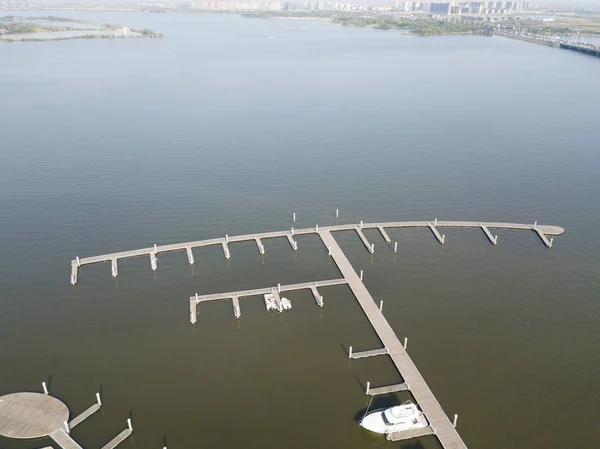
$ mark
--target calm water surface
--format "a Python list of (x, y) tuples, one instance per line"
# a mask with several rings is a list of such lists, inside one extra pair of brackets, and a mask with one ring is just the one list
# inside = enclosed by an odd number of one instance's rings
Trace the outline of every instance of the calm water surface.
[[(289, 294), (295, 308), (282, 316), (265, 312), (261, 297), (242, 299), (242, 319), (236, 322), (228, 301), (200, 306), (197, 326), (188, 324), (189, 295), (338, 277), (323, 247), (314, 236), (301, 237), (297, 254), (284, 239), (265, 241), (266, 255), (261, 258), (252, 242), (232, 245), (229, 263), (218, 248), (196, 250), (196, 266), (190, 267), (183, 252), (161, 256), (154, 275), (146, 258), (120, 262), (118, 281), (112, 280), (107, 263), (83, 268), (77, 287), (69, 285), (70, 259), (146, 246), (287, 228), (295, 211), (298, 227), (335, 223), (334, 208), (340, 208), (340, 222), (443, 219), (537, 222), (562, 226), (567, 230), (550, 251), (530, 232), (501, 232), (495, 249), (478, 230), (447, 230), (443, 249), (426, 230), (389, 230), (400, 249), (396, 256), (376, 232), (366, 232), (377, 249), (373, 258), (351, 232), (336, 235), (355, 268), (365, 270), (365, 282), (401, 339), (409, 337), (409, 352), (449, 416), (459, 413), (459, 431), (470, 448), (600, 448), (598, 425), (600, 350), (598, 202), (600, 164), (598, 116), (600, 59), (508, 39), (463, 36), (426, 38), (305, 21), (244, 19), (233, 16), (60, 12), (65, 16), (164, 32), (164, 40), (95, 40), (0, 45), (0, 362), (0, 393), (40, 389), (41, 381), (50, 379), (51, 392), (66, 402), (74, 415), (90, 405), (101, 387), (105, 408), (72, 432), (84, 448), (100, 447), (122, 429), (131, 413), (135, 426), (133, 446), (178, 448), (439, 448), (434, 437), (397, 445), (363, 435), (355, 421), (368, 404), (362, 386), (388, 384), (402, 380), (386, 358), (348, 362), (344, 348), (369, 349), (380, 344), (347, 287), (324, 288), (325, 309), (318, 309), (308, 291)], [(0, 440), (3, 449), (34, 449), (50, 442)], [(376, 406), (390, 405), (409, 398), (401, 395), (378, 399)]]

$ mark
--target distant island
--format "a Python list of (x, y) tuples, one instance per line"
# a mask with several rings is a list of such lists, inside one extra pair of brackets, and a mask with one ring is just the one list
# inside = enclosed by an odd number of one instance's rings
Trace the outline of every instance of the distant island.
[(253, 18), (279, 18), (325, 20), (345, 26), (374, 28), (380, 30), (403, 30), (409, 33), (422, 36), (470, 34), (487, 35), (501, 34), (511, 36), (515, 34), (533, 36), (561, 36), (574, 34), (591, 36), (600, 34), (600, 17), (593, 16), (587, 17), (563, 17), (553, 22), (538, 20), (526, 16), (482, 17), (475, 16), (461, 17), (442, 16), (438, 17), (423, 13), (404, 14), (400, 13), (377, 13), (370, 11), (363, 11), (359, 13), (339, 11), (263, 11), (242, 13), (242, 17)]
[(162, 34), (146, 29), (138, 30), (111, 24), (101, 24), (88, 21), (51, 16), (44, 17), (0, 16), (0, 42), (4, 43), (17, 42), (36, 42), (81, 39), (111, 39), (146, 38), (163, 38)]

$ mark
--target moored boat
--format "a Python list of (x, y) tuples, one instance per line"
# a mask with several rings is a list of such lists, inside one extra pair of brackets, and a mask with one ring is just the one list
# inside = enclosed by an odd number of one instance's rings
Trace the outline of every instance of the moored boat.
[(392, 407), (385, 409), (376, 410), (364, 416), (359, 425), (370, 431), (381, 434), (385, 434), (416, 429), (426, 427), (428, 423), (422, 412), (412, 402), (408, 401), (401, 405)]

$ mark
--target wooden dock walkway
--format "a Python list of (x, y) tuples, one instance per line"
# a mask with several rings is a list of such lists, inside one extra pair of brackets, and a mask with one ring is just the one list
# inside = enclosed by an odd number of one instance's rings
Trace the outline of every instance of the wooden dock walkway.
[(69, 422), (69, 428), (71, 429), (73, 428), (88, 418), (96, 412), (100, 410), (100, 405), (97, 403), (95, 403), (79, 415)]
[(448, 418), (418, 370), (410, 358), (391, 327), (376, 304), (329, 230), (320, 229), (319, 233), (325, 246), (331, 249), (332, 257), (351, 289), (385, 348), (389, 351), (389, 355), (405, 382), (410, 386), (410, 391), (431, 425), (434, 429), (437, 437), (444, 449), (467, 449), (465, 444)]
[(438, 241), (439, 243), (443, 245), (445, 241), (445, 235), (440, 235), (436, 227), (436, 225), (430, 222), (429, 225), (429, 227), (432, 232)]
[(495, 236), (494, 237), (486, 226), (482, 224), (481, 227), (481, 228), (489, 240), (490, 240), (491, 244), (496, 245), (497, 243), (497, 235)]
[(385, 347), (380, 349), (369, 350), (365, 351), (353, 352), (350, 354), (350, 358), (353, 359), (358, 359), (377, 356), (382, 355), (388, 355), (388, 351)]
[(311, 291), (316, 302), (320, 307), (323, 307), (324, 305), (323, 296), (321, 296), (317, 288), (318, 287), (313, 286), (312, 288), (311, 286)]
[(433, 434), (435, 433), (434, 429), (430, 426), (414, 430), (395, 432), (387, 435), (386, 438), (390, 441), (399, 441), (417, 438)]
[[(186, 251), (189, 263), (194, 264), (192, 249), (219, 245), (223, 247), (224, 255), (228, 260), (231, 256), (228, 244), (238, 242), (261, 240), (273, 238), (287, 238), (293, 250), (297, 250), (298, 246), (294, 236), (319, 233), (316, 228), (310, 228), (260, 233), (211, 239), (164, 245), (159, 245), (135, 250), (119, 252), (97, 256), (73, 259), (71, 263), (71, 282), (74, 286), (78, 281), (79, 268), (86, 265), (104, 262), (111, 262), (112, 277), (118, 276), (118, 260), (143, 256), (149, 256), (155, 261), (150, 263), (154, 270), (157, 254), (175, 251)], [(387, 243), (391, 242), (385, 228), (430, 228), (440, 243), (443, 243), (443, 236), (438, 233), (438, 228), (477, 228), (514, 230), (527, 230), (536, 232), (547, 247), (552, 247), (552, 240), (548, 240), (546, 236), (555, 236), (563, 233), (565, 229), (555, 226), (492, 222), (446, 221), (437, 221), (433, 223), (429, 221), (403, 221), (405, 222), (364, 223), (361, 227), (355, 224), (338, 225), (319, 227), (319, 231), (335, 232), (340, 231), (355, 231), (360, 237), (368, 251), (372, 251), (372, 247), (362, 232), (365, 229), (377, 229)]]
[(357, 234), (369, 252), (373, 253), (373, 247), (366, 237), (362, 231), (362, 230), (359, 225), (355, 225), (355, 230)]
[(387, 386), (385, 386), (372, 388), (368, 388), (365, 393), (372, 396), (390, 394), (396, 392), (409, 390), (409, 386), (405, 383), (396, 384)]
[(132, 434), (132, 429), (131, 431), (129, 428), (124, 430), (102, 447), (102, 449), (113, 449), (122, 442), (126, 439)]
[[(236, 311), (236, 300), (237, 302), (237, 310), (241, 317), (241, 312), (239, 308), (239, 298), (253, 296), (262, 295), (270, 293), (274, 294), (276, 300), (280, 305), (280, 299), (278, 291), (276, 287), (267, 287), (258, 289), (231, 292), (203, 295), (195, 295), (189, 298), (190, 304), (190, 323), (195, 324), (197, 320), (197, 306), (202, 302), (207, 302), (226, 299), (232, 299), (234, 302), (234, 314)], [(317, 281), (305, 283), (281, 285), (279, 287), (280, 292), (289, 291), (293, 291), (307, 289), (311, 290), (323, 287), (348, 284), (345, 279), (335, 279), (331, 280)]]
[[(100, 409), (101, 403), (100, 393), (96, 394), (97, 402), (69, 422), (69, 409), (62, 401), (48, 394), (46, 384), (43, 382), (44, 394), (31, 392), (13, 393), (0, 397), (0, 436), (21, 439), (29, 439), (49, 437), (62, 449), (83, 449), (70, 435), (71, 430)], [(131, 419), (127, 419), (128, 427), (102, 449), (113, 449), (128, 436), (132, 433)]]
[(49, 435), (62, 449), (83, 449), (75, 440), (71, 438), (69, 434), (67, 434), (65, 430), (61, 428), (57, 430)]

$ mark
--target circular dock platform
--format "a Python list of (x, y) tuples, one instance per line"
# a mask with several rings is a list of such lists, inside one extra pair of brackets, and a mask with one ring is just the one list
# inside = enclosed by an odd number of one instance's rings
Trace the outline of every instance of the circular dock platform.
[(69, 420), (69, 411), (66, 405), (58, 399), (48, 395), (37, 393), (26, 392), (9, 394), (0, 397), (0, 435), (11, 438), (26, 439), (44, 437), (54, 432), (62, 427), (64, 422)]

